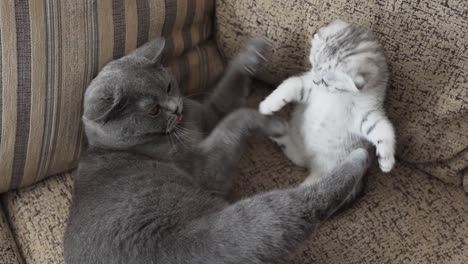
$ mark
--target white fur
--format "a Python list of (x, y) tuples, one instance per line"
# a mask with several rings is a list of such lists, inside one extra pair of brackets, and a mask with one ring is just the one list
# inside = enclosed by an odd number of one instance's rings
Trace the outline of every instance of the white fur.
[[(382, 171), (389, 172), (394, 166), (395, 141), (394, 130), (383, 109), (385, 88), (357, 90), (356, 85), (366, 85), (362, 76), (352, 76), (358, 69), (372, 71), (372, 64), (366, 70), (365, 60), (356, 55), (352, 62), (347, 64), (348, 69), (337, 67), (328, 72), (317, 70), (326, 68), (324, 64), (339, 64), (332, 60), (320, 65), (315, 65), (314, 69), (300, 76), (292, 77), (286, 80), (259, 105), (259, 112), (269, 115), (279, 110), (288, 103), (293, 102), (298, 103), (289, 123), (289, 131), (286, 136), (272, 139), (282, 146), (284, 152), (293, 163), (309, 168), (311, 173), (307, 182), (311, 182), (328, 173), (333, 169), (353, 150), (369, 142), (376, 146), (376, 152), (379, 157), (379, 164)], [(316, 35), (314, 39), (310, 57), (312, 65), (316, 64), (320, 57), (313, 53), (319, 52), (322, 39)], [(320, 81), (330, 75), (334, 75), (325, 84)], [(332, 31), (336, 33), (336, 27), (332, 26)], [(322, 30), (317, 34), (324, 34)], [(387, 85), (384, 81), (382, 85)]]

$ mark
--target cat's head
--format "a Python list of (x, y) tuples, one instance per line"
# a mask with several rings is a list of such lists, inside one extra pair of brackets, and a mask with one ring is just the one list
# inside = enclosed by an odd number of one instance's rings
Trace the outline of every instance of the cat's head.
[(164, 48), (165, 39), (159, 38), (149, 42), (128, 55), (107, 64), (90, 84), (86, 91), (84, 101), (84, 113), (82, 118), (89, 144), (111, 148), (126, 148), (160, 138), (173, 131), (181, 119), (181, 115), (183, 104), (178, 85), (173, 76), (160, 63), (160, 58)]
[(340, 20), (337, 20), (319, 29), (312, 39), (312, 46), (309, 58), (312, 66), (312, 70), (314, 74), (314, 82), (324, 86), (331, 90), (342, 92), (366, 92), (377, 89), (385, 90), (388, 79), (388, 70), (384, 54), (375, 35), (371, 32), (365, 29)]

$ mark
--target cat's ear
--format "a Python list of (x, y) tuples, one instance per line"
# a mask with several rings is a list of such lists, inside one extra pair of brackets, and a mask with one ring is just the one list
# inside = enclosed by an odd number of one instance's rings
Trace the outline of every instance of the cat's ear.
[(159, 37), (150, 41), (138, 48), (127, 56), (132, 57), (143, 60), (150, 64), (155, 64), (159, 62), (162, 54), (163, 53), (166, 41), (163, 37)]
[(120, 94), (117, 90), (113, 89), (107, 89), (104, 87), (93, 90), (89, 93), (87, 92), (85, 96), (84, 103), (84, 111), (83, 118), (88, 120), (97, 121), (104, 120), (108, 118), (111, 114), (120, 104), (122, 100)]

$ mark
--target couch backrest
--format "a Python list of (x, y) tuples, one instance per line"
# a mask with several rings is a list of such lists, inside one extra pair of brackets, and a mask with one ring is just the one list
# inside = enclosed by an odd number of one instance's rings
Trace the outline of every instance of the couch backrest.
[(441, 1), (435, 0), (383, 1), (337, 0), (297, 0), (279, 1), (261, 0), (253, 1), (219, 0), (216, 7), (217, 27), (216, 35), (219, 49), (226, 57), (230, 57), (241, 45), (241, 41), (236, 36), (248, 34), (265, 35), (272, 43), (273, 47), (265, 67), (260, 71), (259, 78), (275, 85), (287, 77), (309, 69), (308, 56), (312, 35), (318, 28), (335, 19), (339, 19), (366, 26), (377, 33), (386, 52), (392, 71), (392, 84), (388, 91), (387, 106), (389, 114), (397, 129), (398, 139), (398, 157), (403, 161), (445, 181), (460, 184), (468, 163), (468, 1)]
[(75, 168), (80, 151), (83, 134), (80, 120), (83, 94), (89, 82), (102, 66), (114, 58), (120, 57), (154, 37), (165, 36), (169, 41), (166, 51), (167, 63), (181, 83), (181, 87), (187, 92), (205, 89), (216, 79), (222, 69), (222, 64), (213, 41), (209, 41), (212, 32), (214, 0), (92, 0), (69, 1), (61, 0), (8, 0), (0, 2), (0, 148), (0, 192), (31, 184), (47, 176)]

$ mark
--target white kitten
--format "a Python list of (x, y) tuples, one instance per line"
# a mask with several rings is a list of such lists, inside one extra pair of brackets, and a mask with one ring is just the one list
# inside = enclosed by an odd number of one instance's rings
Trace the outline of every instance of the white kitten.
[(385, 57), (376, 37), (370, 32), (362, 28), (338, 20), (320, 29), (313, 37), (310, 58), (312, 70), (300, 76), (287, 79), (260, 104), (259, 109), (262, 114), (271, 114), (279, 110), (288, 103), (298, 103), (289, 124), (289, 132), (286, 136), (274, 139), (281, 147), (290, 160), (299, 166), (308, 167), (311, 173), (306, 182), (312, 182), (321, 176), (325, 176), (351, 153), (351, 151), (359, 147), (365, 147), (370, 143), (375, 145), (381, 171), (388, 172), (394, 167), (395, 139), (393, 127), (386, 115), (383, 106), (384, 98), (389, 75)]

